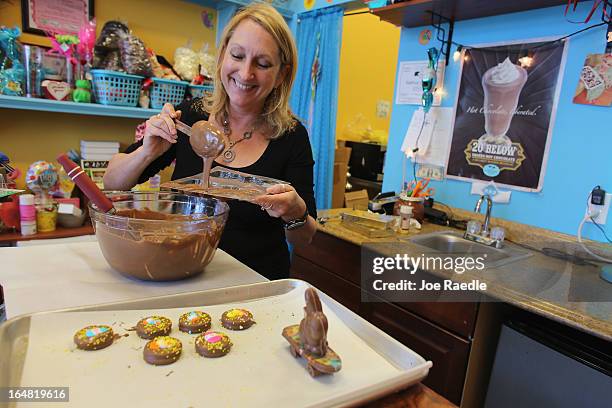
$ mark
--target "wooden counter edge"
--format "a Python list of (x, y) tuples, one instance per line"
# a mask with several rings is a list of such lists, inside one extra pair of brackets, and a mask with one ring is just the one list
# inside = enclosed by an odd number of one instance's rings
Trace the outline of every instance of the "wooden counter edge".
[(48, 239), (63, 238), (94, 234), (93, 226), (87, 221), (82, 227), (69, 228), (57, 227), (56, 231), (48, 232), (39, 232), (33, 235), (24, 236), (19, 233), (0, 233), (0, 243), (9, 243), (13, 242), (43, 239)]

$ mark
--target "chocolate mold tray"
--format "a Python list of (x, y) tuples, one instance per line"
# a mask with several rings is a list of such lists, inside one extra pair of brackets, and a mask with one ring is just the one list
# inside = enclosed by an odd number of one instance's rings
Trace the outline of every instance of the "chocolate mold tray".
[[(17, 316), (0, 325), (0, 387), (14, 386), (70, 386), (70, 401), (61, 406), (109, 407), (113, 406), (201, 406), (202, 395), (206, 395), (206, 406), (272, 406), (323, 407), (356, 405), (389, 394), (418, 382), (427, 376), (431, 363), (322, 292), (318, 291), (329, 324), (328, 343), (342, 357), (343, 369), (331, 376), (311, 378), (305, 369), (303, 360), (294, 358), (281, 334), (283, 326), (299, 323), (303, 316), (304, 292), (311, 285), (299, 280), (283, 280), (61, 310)], [(172, 335), (183, 341), (183, 353), (178, 361), (168, 366), (149, 366), (142, 358), (142, 347), (146, 342), (131, 332), (107, 348), (96, 351), (77, 350), (72, 342), (73, 332), (88, 324), (112, 323), (114, 332), (121, 334), (141, 317), (158, 313), (173, 320)], [(193, 343), (195, 336), (180, 332), (174, 325), (182, 312), (198, 309), (209, 312), (213, 319), (213, 330), (222, 330), (229, 335), (234, 345), (229, 354), (218, 359), (206, 359), (196, 354)], [(234, 306), (252, 310), (256, 324), (240, 332), (222, 329), (219, 322), (222, 311)], [(121, 393), (108, 393), (107, 389), (115, 389), (121, 383)]]
[(161, 188), (173, 190), (186, 193), (211, 196), (229, 199), (235, 199), (243, 201), (252, 201), (255, 197), (266, 194), (266, 189), (277, 184), (291, 184), (286, 181), (260, 176), (250, 174), (217, 166), (211, 170), (209, 181), (209, 188), (204, 188), (201, 183), (201, 173), (193, 176), (175, 180), (161, 184)]

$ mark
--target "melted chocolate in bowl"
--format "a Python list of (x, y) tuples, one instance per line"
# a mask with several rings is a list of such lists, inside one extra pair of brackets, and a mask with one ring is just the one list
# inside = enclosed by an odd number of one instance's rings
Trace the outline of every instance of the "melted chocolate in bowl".
[[(206, 265), (212, 260), (220, 239), (229, 210), (227, 204), (213, 198), (198, 197), (168, 193), (150, 194), (126, 193), (133, 200), (113, 201), (117, 212), (112, 215), (97, 212), (94, 206), (90, 207), (98, 241), (103, 254), (110, 266), (121, 273), (141, 280), (164, 281), (184, 279), (202, 273)], [(151, 196), (155, 196), (159, 199), (147, 200)], [(120, 198), (126, 198), (125, 192)]]

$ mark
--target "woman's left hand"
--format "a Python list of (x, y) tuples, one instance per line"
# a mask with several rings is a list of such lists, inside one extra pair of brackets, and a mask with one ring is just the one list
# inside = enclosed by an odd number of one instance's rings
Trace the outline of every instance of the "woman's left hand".
[(286, 222), (297, 219), (303, 216), (307, 208), (304, 200), (300, 197), (292, 186), (285, 184), (278, 184), (267, 188), (267, 194), (255, 198), (253, 202), (258, 205), (272, 217), (281, 218)]

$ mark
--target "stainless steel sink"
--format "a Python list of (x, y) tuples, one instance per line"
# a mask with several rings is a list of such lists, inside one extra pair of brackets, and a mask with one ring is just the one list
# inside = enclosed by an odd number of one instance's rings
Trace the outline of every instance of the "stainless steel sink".
[(527, 258), (531, 253), (506, 242), (500, 249), (464, 239), (462, 235), (456, 232), (447, 231), (424, 234), (408, 239), (412, 243), (427, 249), (423, 252), (432, 251), (449, 256), (472, 256), (474, 257), (483, 256), (487, 259), (484, 262), (486, 267), (492, 268)]

